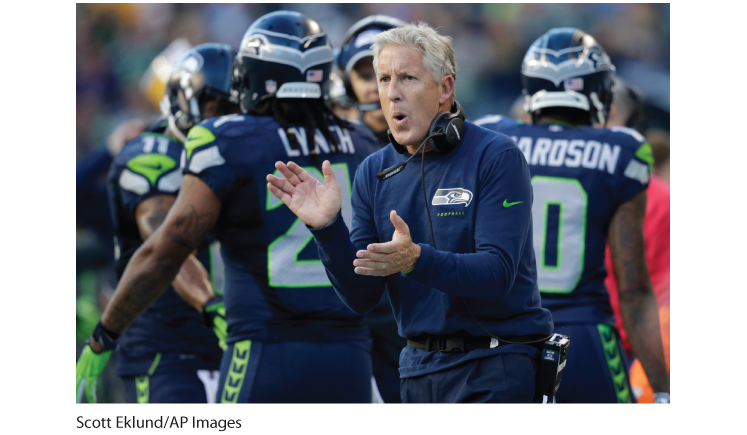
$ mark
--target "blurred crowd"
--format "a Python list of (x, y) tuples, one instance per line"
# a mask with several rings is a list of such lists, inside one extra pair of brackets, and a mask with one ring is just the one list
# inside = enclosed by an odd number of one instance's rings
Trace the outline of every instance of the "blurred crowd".
[[(106, 140), (116, 127), (131, 119), (153, 119), (159, 112), (157, 103), (162, 91), (152, 77), (160, 72), (155, 58), (205, 42), (226, 43), (236, 48), (246, 30), (255, 19), (269, 12), (282, 9), (298, 11), (319, 22), (336, 47), (349, 27), (363, 17), (373, 14), (387, 14), (409, 22), (426, 21), (453, 39), (458, 68), (456, 93), (470, 120), (490, 113), (520, 116), (521, 104), (515, 104), (521, 95), (520, 67), (524, 52), (537, 37), (552, 27), (577, 27), (593, 35), (610, 56), (617, 69), (617, 75), (641, 95), (644, 117), (636, 127), (648, 136), (657, 162), (656, 172), (668, 183), (669, 177), (669, 116), (670, 8), (667, 4), (283, 4), (77, 4), (76, 9), (76, 155), (78, 159), (76, 254), (77, 264), (77, 334), (79, 346), (92, 330), (116, 283), (113, 267), (114, 251), (104, 180), (109, 156), (117, 152), (117, 146)], [(104, 401), (124, 401), (113, 388), (114, 395)]]
[[(453, 37), (458, 66), (457, 95), (470, 117), (475, 118), (488, 113), (506, 113), (521, 91), (519, 71), (522, 58), (531, 42), (551, 27), (566, 26), (578, 27), (595, 36), (615, 63), (618, 75), (640, 91), (654, 110), (669, 112), (669, 4), (663, 4), (395, 4), (247, 4), (78, 4), (77, 9), (77, 156), (97, 146), (103, 146), (104, 137), (122, 120), (149, 114), (156, 109), (139, 90), (140, 81), (154, 57), (176, 39), (183, 38), (193, 45), (205, 42), (220, 42), (236, 46), (253, 20), (266, 13), (281, 9), (296, 10), (318, 21), (337, 46), (350, 25), (366, 15), (380, 13), (398, 17), (409, 22), (423, 20), (441, 28), (442, 33)], [(655, 126), (668, 129), (668, 117), (656, 112)]]

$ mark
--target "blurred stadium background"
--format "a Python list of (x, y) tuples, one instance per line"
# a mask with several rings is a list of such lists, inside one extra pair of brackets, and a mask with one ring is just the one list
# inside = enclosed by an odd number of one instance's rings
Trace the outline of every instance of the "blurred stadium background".
[[(92, 330), (116, 283), (113, 267), (113, 237), (104, 182), (107, 169), (107, 136), (122, 122), (133, 118), (155, 119), (162, 91), (158, 76), (169, 73), (168, 61), (190, 46), (206, 42), (219, 42), (237, 46), (249, 25), (263, 14), (282, 9), (298, 11), (318, 21), (337, 47), (350, 25), (367, 15), (380, 13), (397, 17), (409, 22), (424, 20), (453, 38), (458, 67), (457, 94), (470, 120), (488, 114), (508, 115), (513, 104), (521, 94), (520, 67), (523, 56), (530, 44), (549, 28), (570, 26), (581, 28), (597, 38), (617, 68), (617, 74), (645, 98), (645, 119), (654, 151), (668, 159), (669, 145), (670, 60), (670, 4), (308, 4), (77, 4), (76, 10), (76, 129), (78, 170), (76, 200), (77, 337), (76, 356)], [(126, 402), (118, 377), (113, 374), (114, 363), (110, 363), (101, 380), (102, 402)], [(102, 171), (87, 171), (100, 166)]]

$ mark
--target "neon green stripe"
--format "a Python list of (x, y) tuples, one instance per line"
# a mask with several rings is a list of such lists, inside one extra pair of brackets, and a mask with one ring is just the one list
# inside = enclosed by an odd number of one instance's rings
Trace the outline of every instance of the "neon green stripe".
[(186, 150), (187, 154), (187, 158), (190, 158), (193, 150), (200, 146), (213, 142), (216, 138), (212, 132), (206, 128), (201, 126), (195, 126), (189, 130), (188, 136), (184, 146)]
[(615, 335), (612, 329), (609, 325), (601, 324), (597, 324), (598, 329), (604, 350), (605, 357), (607, 361), (617, 398), (618, 403), (632, 403), (631, 395), (628, 383), (626, 370), (620, 354)]
[(147, 372), (149, 376), (153, 375), (157, 367), (160, 362), (161, 356), (161, 352), (157, 353), (151, 366)]
[(234, 344), (232, 360), (224, 386), (223, 393), (221, 399), (221, 403), (236, 403), (244, 381), (248, 364), (251, 345), (251, 340), (244, 340)]
[(136, 389), (137, 403), (149, 403), (149, 375), (142, 375), (135, 378)]
[(175, 160), (167, 155), (155, 153), (148, 154), (142, 154), (135, 157), (127, 163), (127, 168), (136, 173), (143, 175), (149, 180), (152, 185), (155, 185), (159, 177), (177, 166), (177, 164)]
[(650, 170), (652, 170), (654, 163), (654, 158), (652, 149), (649, 143), (647, 142), (639, 147), (635, 154), (637, 158), (648, 164)]

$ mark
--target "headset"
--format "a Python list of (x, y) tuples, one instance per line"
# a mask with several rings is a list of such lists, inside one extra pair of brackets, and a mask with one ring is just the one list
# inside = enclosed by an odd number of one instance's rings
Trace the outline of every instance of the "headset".
[[(421, 151), (426, 143), (436, 152), (446, 154), (454, 150), (461, 142), (464, 132), (465, 113), (461, 105), (455, 100), (450, 111), (442, 111), (437, 114), (430, 126), (426, 138), (412, 155), (404, 162), (399, 163), (377, 174), (378, 180), (385, 180), (401, 172), (409, 162), (417, 153)], [(398, 143), (389, 129), (386, 134), (394, 148), (398, 153), (403, 154), (407, 151), (406, 147)]]

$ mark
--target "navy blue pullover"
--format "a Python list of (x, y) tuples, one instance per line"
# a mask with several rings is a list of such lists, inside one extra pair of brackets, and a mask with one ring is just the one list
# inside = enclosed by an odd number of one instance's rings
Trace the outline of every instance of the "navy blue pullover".
[[(328, 226), (312, 231), (328, 275), (337, 293), (349, 308), (359, 313), (365, 313), (375, 307), (387, 284), (401, 337), (413, 337), (423, 334), (445, 334), (463, 332), (476, 336), (488, 336), (483, 327), (495, 336), (549, 335), (553, 328), (550, 312), (541, 307), (533, 248), (531, 215), (532, 193), (528, 168), (524, 157), (512, 139), (466, 121), (463, 142), (449, 154), (425, 153), (425, 187), (438, 251), (433, 248), (421, 185), (421, 155), (417, 154), (401, 173), (381, 182), (376, 177), (376, 173), (406, 159), (410, 154), (401, 155), (390, 145), (366, 158), (355, 175), (352, 196), (353, 220), (350, 233), (340, 217)], [(392, 209), (408, 224), (413, 241), (421, 246), (421, 255), (414, 269), (408, 274), (397, 273), (386, 277), (355, 275), (353, 263), (357, 250), (365, 250), (369, 243), (390, 242), (395, 228), (388, 217)], [(465, 360), (503, 351), (514, 351), (535, 355), (536, 350), (526, 346), (508, 345), (492, 349), (480, 349), (465, 353), (440, 353), (406, 347), (400, 359), (400, 374), (405, 377), (441, 370)], [(469, 309), (480, 323), (471, 316)]]

